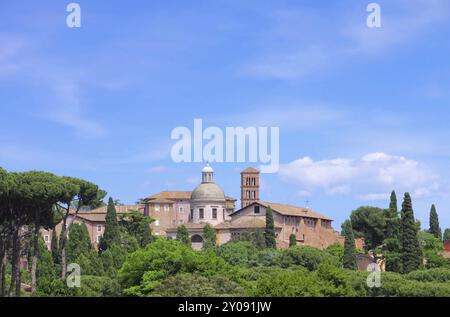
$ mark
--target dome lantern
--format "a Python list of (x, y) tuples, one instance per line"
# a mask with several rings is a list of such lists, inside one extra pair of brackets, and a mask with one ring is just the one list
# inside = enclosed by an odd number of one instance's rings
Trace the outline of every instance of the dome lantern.
[(214, 183), (213, 179), (213, 175), (214, 171), (211, 166), (210, 166), (208, 162), (207, 162), (205, 166), (202, 170), (202, 183)]

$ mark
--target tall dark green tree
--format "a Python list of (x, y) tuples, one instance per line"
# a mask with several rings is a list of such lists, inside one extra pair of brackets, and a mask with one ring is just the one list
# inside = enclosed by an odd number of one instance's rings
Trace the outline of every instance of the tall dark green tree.
[(446, 241), (450, 240), (450, 228), (446, 228), (448, 229), (445, 229), (443, 237), (443, 240)]
[(51, 249), (51, 253), (53, 260), (54, 263), (56, 264), (60, 264), (60, 253), (57, 236), (56, 231), (55, 229), (52, 230)]
[(215, 245), (216, 247), (216, 233), (214, 229), (212, 228), (210, 224), (206, 224), (203, 229), (203, 249), (205, 250), (212, 249)]
[(384, 213), (385, 214), (386, 222), (386, 232), (385, 237), (388, 238), (398, 238), (398, 236), (400, 232), (400, 219), (398, 214), (397, 201), (396, 195), (395, 191), (392, 191), (390, 198), (390, 200), (389, 209), (386, 209)]
[(297, 246), (296, 245), (297, 243), (295, 234), (293, 233), (291, 233), (289, 237), (289, 247)]
[(188, 231), (185, 225), (182, 225), (178, 227), (177, 226), (176, 239), (179, 241), (187, 245), (191, 245), (191, 240), (190, 240)]
[(402, 206), (401, 217), (402, 215), (401, 224), (401, 243), (402, 265), (402, 269), (403, 273), (408, 273), (412, 271), (417, 270), (420, 266), (422, 257), (421, 254), (421, 250), (418, 237), (418, 233), (419, 229), (415, 221), (411, 198), (409, 193), (405, 193), (403, 202)]
[(79, 224), (75, 223), (70, 226), (69, 231), (69, 238), (67, 242), (67, 259), (68, 263), (72, 263), (81, 255), (87, 256), (93, 249), (87, 227), (83, 222)]
[(428, 232), (432, 234), (437, 238), (441, 239), (442, 241), (442, 232), (440, 227), (439, 224), (438, 214), (437, 214), (435, 205), (433, 204), (431, 207), (429, 219), (429, 223), (430, 227), (428, 231)]
[(265, 237), (266, 247), (276, 249), (276, 245), (275, 232), (273, 214), (272, 210), (270, 206), (269, 205), (266, 209), (266, 218)]
[(401, 272), (402, 268), (401, 250), (400, 237), (400, 219), (398, 214), (397, 199), (395, 191), (391, 192), (389, 208), (385, 210), (386, 230), (384, 242), (384, 254), (386, 261), (386, 270), (394, 272)]
[(120, 229), (118, 221), (117, 216), (114, 200), (110, 197), (108, 201), (107, 211), (105, 221), (106, 222), (105, 226), (105, 230), (103, 235), (100, 241), (99, 248), (99, 253), (106, 251), (112, 244), (116, 243), (120, 243)]
[(343, 260), (343, 264), (344, 268), (355, 270), (356, 268), (356, 257), (355, 240), (352, 227), (350, 222), (346, 222), (345, 235), (344, 249)]

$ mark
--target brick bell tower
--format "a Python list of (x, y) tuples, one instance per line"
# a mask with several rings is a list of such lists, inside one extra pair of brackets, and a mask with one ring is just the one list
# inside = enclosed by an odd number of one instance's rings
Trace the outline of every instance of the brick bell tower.
[(260, 172), (255, 168), (249, 167), (241, 172), (241, 208), (245, 207), (256, 201), (260, 201), (259, 186), (259, 176)]

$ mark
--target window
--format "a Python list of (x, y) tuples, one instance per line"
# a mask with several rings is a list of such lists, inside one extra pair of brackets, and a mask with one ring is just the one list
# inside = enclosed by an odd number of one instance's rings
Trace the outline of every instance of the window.
[(154, 223), (155, 223), (155, 226), (159, 226), (159, 221), (157, 218)]
[(213, 208), (212, 211), (212, 217), (213, 219), (217, 219), (217, 208)]
[(49, 235), (44, 235), (44, 240), (45, 242), (49, 242)]
[(255, 205), (254, 208), (254, 212), (255, 214), (259, 214), (260, 212), (260, 206), (259, 205)]
[(155, 211), (160, 211), (160, 205), (159, 204), (156, 204), (154, 205)]
[(199, 219), (203, 219), (204, 217), (204, 210), (205, 209), (201, 208), (199, 210)]
[(100, 243), (100, 242), (102, 235), (97, 235), (96, 239), (96, 243)]
[(164, 206), (164, 211), (167, 212), (169, 211), (169, 206), (170, 205), (166, 204)]
[(97, 225), (97, 232), (102, 232), (102, 225)]
[(183, 213), (183, 207), (179, 207), (179, 213)]
[(190, 217), (189, 217), (191, 221), (193, 218), (193, 209), (191, 209), (190, 212)]

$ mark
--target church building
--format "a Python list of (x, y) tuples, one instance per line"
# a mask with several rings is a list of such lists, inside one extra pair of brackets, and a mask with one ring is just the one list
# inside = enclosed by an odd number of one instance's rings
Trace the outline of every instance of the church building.
[(332, 219), (307, 208), (277, 203), (260, 201), (259, 181), (260, 175), (259, 171), (253, 168), (248, 168), (241, 172), (241, 208), (235, 211), (235, 204), (236, 200), (225, 195), (224, 190), (214, 182), (214, 169), (208, 163), (202, 170), (202, 181), (192, 192), (168, 191), (158, 193), (149, 197), (144, 200), (144, 213), (155, 219), (152, 228), (155, 234), (175, 239), (178, 226), (183, 225), (187, 228), (194, 249), (201, 249), (203, 242), (203, 227), (208, 223), (216, 230), (216, 243), (220, 245), (240, 236), (241, 234), (259, 231), (264, 231), (267, 207), (272, 209), (276, 234), (277, 247), (282, 248), (288, 247), (290, 234), (294, 234), (298, 245), (307, 245), (323, 249), (334, 243), (343, 243), (343, 237), (332, 228)]

